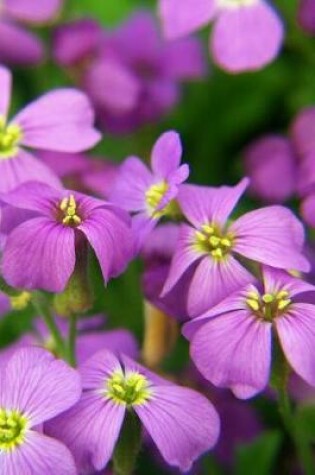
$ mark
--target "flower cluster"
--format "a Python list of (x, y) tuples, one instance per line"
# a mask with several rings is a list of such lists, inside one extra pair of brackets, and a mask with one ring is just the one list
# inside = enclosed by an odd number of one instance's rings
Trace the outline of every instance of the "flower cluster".
[[(66, 17), (67, 23), (59, 22), (52, 32), (51, 68), (66, 76), (80, 88), (51, 88), (39, 97), (18, 86), (23, 74), (8, 69), (8, 64), (35, 64), (43, 58), (42, 45), (33, 34), (21, 29), (20, 22), (39, 24), (54, 19), (61, 9), (62, 0), (0, 0), (0, 475), (131, 475), (151, 472), (151, 462), (162, 473), (208, 473), (234, 473), (234, 460), (240, 458), (235, 473), (241, 473), (247, 457), (251, 462), (261, 451), (285, 454), (286, 447), (296, 446), (288, 461), (299, 462), (306, 475), (313, 474), (313, 431), (302, 426), (305, 408), (314, 415), (315, 371), (315, 107), (304, 107), (293, 120), (287, 135), (273, 133), (250, 142), (238, 136), (238, 146), (244, 149), (245, 176), (219, 182), (206, 175), (194, 176), (199, 156), (179, 119), (157, 131), (151, 125), (171, 111), (180, 99), (182, 81), (204, 78), (206, 71), (201, 39), (186, 36), (213, 21), (210, 47), (215, 63), (227, 72), (257, 71), (276, 59), (285, 40), (282, 20), (268, 0), (158, 0), (157, 9), (163, 34), (151, 13), (140, 10), (111, 30), (95, 19)], [(297, 17), (306, 37), (314, 32), (314, 1), (301, 0)], [(120, 163), (107, 159), (109, 144), (129, 147)], [(193, 116), (200, 138), (197, 149), (204, 146), (202, 124), (205, 116)], [(268, 401), (267, 410), (246, 401), (259, 395)], [(261, 435), (248, 454), (239, 449), (240, 442), (248, 444)], [(224, 90), (231, 78), (214, 69)], [(287, 460), (279, 460), (279, 475), (287, 472)], [(251, 84), (251, 74), (237, 84)], [(278, 402), (283, 428), (274, 409)], [(114, 134), (103, 139), (100, 129)], [(280, 431), (268, 434), (277, 423)], [(270, 410), (272, 425), (264, 415)]]

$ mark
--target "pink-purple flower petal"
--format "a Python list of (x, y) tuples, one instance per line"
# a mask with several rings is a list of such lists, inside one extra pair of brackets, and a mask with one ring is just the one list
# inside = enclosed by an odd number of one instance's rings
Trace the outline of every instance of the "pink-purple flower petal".
[(264, 389), (268, 382), (271, 362), (271, 323), (261, 321), (252, 317), (248, 311), (240, 310), (213, 318), (199, 329), (194, 336), (191, 343), (191, 357), (202, 375), (215, 385), (221, 387), (229, 387), (238, 398), (245, 399), (252, 397)]

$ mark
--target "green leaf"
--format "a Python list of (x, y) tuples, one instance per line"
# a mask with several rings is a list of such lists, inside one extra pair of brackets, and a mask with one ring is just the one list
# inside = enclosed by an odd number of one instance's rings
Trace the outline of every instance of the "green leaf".
[(251, 475), (255, 472), (255, 475), (271, 475), (281, 443), (281, 434), (277, 431), (267, 431), (250, 443), (239, 446), (236, 452), (236, 462), (235, 475)]

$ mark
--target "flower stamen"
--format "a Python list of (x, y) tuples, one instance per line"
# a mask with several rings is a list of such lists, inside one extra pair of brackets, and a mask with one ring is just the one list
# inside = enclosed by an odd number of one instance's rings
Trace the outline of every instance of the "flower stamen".
[(75, 226), (79, 225), (82, 221), (80, 217), (77, 213), (77, 204), (73, 194), (72, 196), (72, 194), (68, 197), (64, 197), (59, 206), (59, 208), (63, 213), (62, 223), (69, 226)]
[(20, 126), (15, 124), (11, 124), (7, 125), (4, 117), (0, 115), (0, 159), (5, 159), (10, 158), (16, 155), (18, 151), (18, 146), (20, 141), (22, 137), (22, 132)]
[(107, 381), (106, 386), (106, 396), (113, 400), (115, 402), (121, 404), (125, 404), (128, 406), (139, 405), (143, 404), (151, 398), (151, 391), (149, 387), (149, 382), (145, 376), (137, 372), (132, 372), (125, 375), (121, 372), (114, 372)]
[(199, 251), (208, 253), (216, 260), (220, 261), (226, 257), (230, 252), (233, 246), (233, 237), (231, 233), (224, 234), (217, 225), (213, 224), (204, 224), (201, 229), (195, 232), (195, 236), (196, 240), (194, 244), (195, 248)]
[(26, 430), (27, 430), (28, 422), (27, 418), (21, 413), (17, 411), (6, 410), (4, 409), (0, 409), (0, 450), (6, 451), (11, 450), (20, 445), (24, 442)]

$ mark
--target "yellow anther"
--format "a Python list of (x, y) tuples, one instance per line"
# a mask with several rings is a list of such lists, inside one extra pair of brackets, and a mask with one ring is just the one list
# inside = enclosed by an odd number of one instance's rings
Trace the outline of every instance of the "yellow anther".
[(73, 196), (72, 194), (68, 197), (63, 198), (59, 206), (60, 210), (64, 213), (64, 217), (62, 219), (62, 223), (66, 225), (75, 225), (75, 226), (80, 224), (82, 220), (81, 219), (78, 215), (77, 212), (77, 204), (74, 195)]
[(219, 246), (221, 242), (221, 238), (217, 236), (211, 236), (209, 239), (209, 241), (212, 247), (217, 247)]
[(262, 297), (263, 302), (267, 304), (272, 303), (275, 299), (274, 295), (266, 293)]
[(214, 234), (215, 232), (215, 230), (213, 226), (206, 224), (205, 224), (202, 226), (202, 230), (207, 234)]
[(278, 300), (285, 299), (289, 296), (289, 292), (284, 290), (281, 291), (276, 294), (276, 297)]
[(125, 404), (129, 406), (143, 404), (151, 397), (152, 392), (149, 388), (149, 381), (141, 374), (134, 372), (125, 375), (119, 371), (118, 373), (113, 373), (106, 383), (105, 395), (116, 403)]
[(14, 124), (6, 125), (6, 119), (2, 116), (0, 116), (0, 159), (5, 159), (10, 158), (16, 155), (18, 151), (18, 145), (22, 138), (22, 131), (19, 125)]
[(32, 297), (31, 293), (26, 291), (24, 291), (19, 294), (14, 296), (10, 296), (10, 303), (13, 310), (22, 310), (26, 308), (30, 302)]
[(251, 299), (253, 299), (259, 301), (260, 296), (259, 295), (257, 292), (252, 291), (248, 293), (248, 297)]
[(221, 248), (217, 248), (217, 249), (211, 251), (211, 255), (215, 258), (221, 260), (223, 256), (223, 252)]
[(291, 299), (282, 299), (284, 300), (280, 300), (277, 305), (278, 306), (278, 310), (283, 310), (288, 307), (291, 303)]
[(195, 233), (197, 238), (201, 241), (203, 242), (207, 241), (207, 236), (201, 232), (200, 231), (196, 231), (196, 233)]
[(250, 299), (246, 299), (246, 302), (247, 304), (252, 310), (257, 311), (259, 310), (259, 301), (249, 298)]
[(231, 240), (227, 238), (223, 238), (222, 240), (221, 238), (221, 244), (226, 247), (231, 247), (232, 245), (232, 244)]

